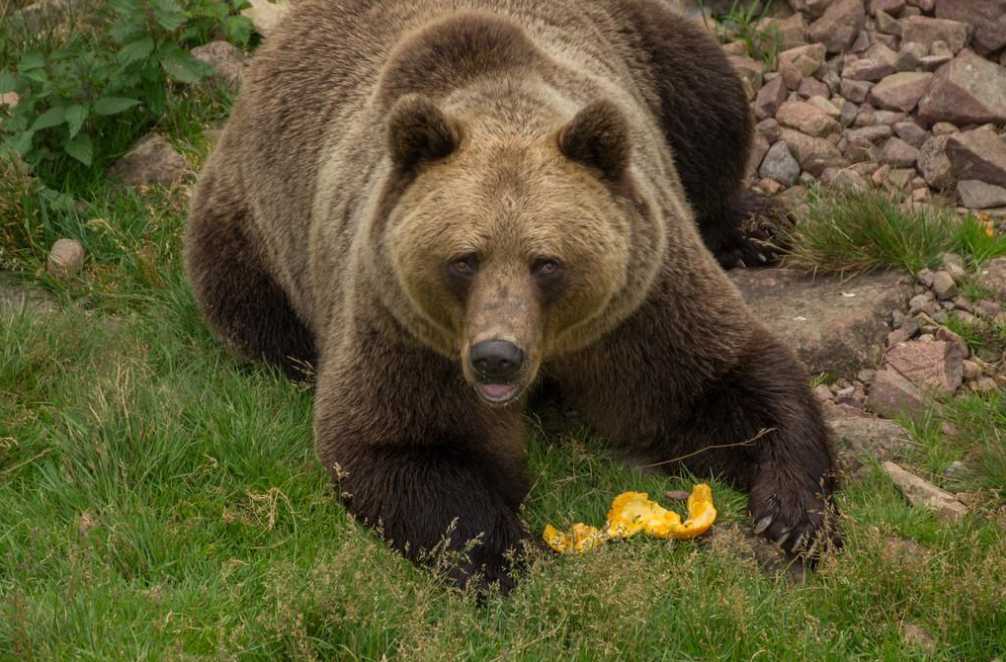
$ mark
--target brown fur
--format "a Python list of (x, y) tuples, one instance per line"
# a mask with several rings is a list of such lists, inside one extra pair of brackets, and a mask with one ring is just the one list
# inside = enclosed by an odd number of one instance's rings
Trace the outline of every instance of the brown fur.
[[(819, 535), (834, 483), (825, 427), (801, 369), (753, 318), (706, 248), (744, 253), (735, 219), (751, 127), (741, 87), (715, 42), (653, 0), (360, 0), (303, 0), (259, 52), (221, 142), (206, 166), (193, 200), (186, 246), (187, 267), (201, 308), (216, 333), (247, 356), (270, 361), (295, 374), (303, 361), (316, 361), (315, 429), (320, 458), (338, 480), (351, 513), (381, 529), (410, 559), (435, 546), (452, 525), (451, 547), (482, 541), (453, 575), (464, 584), (474, 571), (509, 586), (505, 556), (525, 535), (515, 513), (529, 486), (523, 469), (522, 414), (529, 395), (544, 375), (612, 442), (656, 462), (765, 434), (752, 445), (700, 452), (683, 463), (699, 475), (720, 474), (751, 493), (750, 514), (793, 551)], [(504, 386), (516, 395), (504, 406), (490, 405), (468, 355), (473, 346), (488, 339), (517, 345), (524, 355), (519, 371)]]

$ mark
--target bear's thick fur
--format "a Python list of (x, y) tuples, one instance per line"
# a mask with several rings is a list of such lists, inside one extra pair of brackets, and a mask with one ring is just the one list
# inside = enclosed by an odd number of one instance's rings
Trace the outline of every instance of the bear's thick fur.
[(350, 512), (376, 527), (411, 559), (436, 546), (450, 529), (449, 547), (480, 541), (453, 574), (463, 584), (477, 571), (484, 581), (510, 585), (506, 555), (527, 536), (515, 514), (529, 487), (523, 464), (522, 417), (526, 400), (543, 378), (559, 386), (562, 397), (613, 443), (655, 463), (674, 459), (699, 476), (720, 475), (750, 493), (749, 509), (758, 530), (795, 552), (820, 539), (835, 483), (826, 429), (799, 364), (755, 320), (704, 244), (720, 256), (749, 250), (735, 223), (752, 126), (741, 85), (714, 40), (655, 0), (303, 0), (257, 54), (219, 145), (209, 159), (194, 195), (186, 241), (187, 268), (201, 309), (217, 336), (245, 356), (274, 363), (290, 374), (316, 369), (315, 432), (320, 459), (338, 481)]

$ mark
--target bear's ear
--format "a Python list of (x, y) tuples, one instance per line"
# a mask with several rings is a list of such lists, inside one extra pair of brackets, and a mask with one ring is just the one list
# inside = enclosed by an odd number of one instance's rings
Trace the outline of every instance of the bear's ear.
[(400, 168), (408, 169), (423, 161), (432, 161), (446, 157), (456, 149), (460, 141), (460, 133), (457, 122), (448, 117), (440, 108), (429, 99), (421, 95), (409, 94), (397, 99), (390, 112), (387, 133), (388, 148), (393, 162)]
[(589, 167), (597, 168), (608, 178), (617, 179), (622, 176), (629, 163), (631, 148), (627, 122), (621, 111), (613, 103), (604, 100), (591, 103), (580, 110), (570, 122), (559, 131), (558, 137), (559, 149), (569, 159)]

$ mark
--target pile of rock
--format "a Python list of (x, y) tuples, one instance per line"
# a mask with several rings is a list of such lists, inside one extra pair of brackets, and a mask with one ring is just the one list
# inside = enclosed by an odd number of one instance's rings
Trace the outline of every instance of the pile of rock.
[(732, 41), (724, 46), (747, 86), (759, 133), (748, 171), (759, 189), (772, 195), (793, 187), (789, 195), (799, 195), (802, 185), (815, 182), (860, 188), (875, 187), (902, 192), (915, 201), (932, 200), (988, 211), (997, 217), (1006, 215), (1006, 0), (789, 0), (796, 12), (786, 18), (765, 19), (758, 25), (763, 34), (775, 32), (782, 48), (775, 71), (746, 55), (746, 42)]

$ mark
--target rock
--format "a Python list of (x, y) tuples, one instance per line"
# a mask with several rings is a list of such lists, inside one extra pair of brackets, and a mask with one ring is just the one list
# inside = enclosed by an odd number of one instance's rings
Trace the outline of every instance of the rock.
[(966, 507), (952, 495), (929, 482), (909, 472), (894, 462), (886, 461), (881, 464), (885, 471), (899, 488), (913, 506), (926, 508), (933, 511), (937, 516), (955, 522), (960, 520), (967, 512)]
[(748, 57), (734, 56), (729, 56), (728, 59), (736, 72), (750, 83), (752, 89), (756, 91), (762, 87), (764, 68), (764, 64)]
[(958, 479), (968, 476), (970, 472), (967, 466), (963, 462), (955, 460), (944, 470), (944, 475), (949, 478)]
[(117, 161), (108, 171), (109, 176), (130, 185), (160, 183), (170, 183), (178, 181), (185, 173), (187, 165), (182, 156), (159, 134), (152, 133), (141, 140), (124, 156)]
[[(946, 327), (942, 326), (937, 329), (936, 335), (936, 339), (942, 341), (957, 345), (961, 352), (961, 355), (965, 357), (970, 353), (966, 342), (963, 338)], [(964, 371), (963, 362), (962, 360), (962, 380)]]
[(759, 165), (762, 161), (770, 147), (768, 141), (761, 135), (756, 133), (752, 142), (747, 171), (747, 176), (750, 180), (756, 177)]
[(753, 107), (756, 117), (761, 120), (774, 117), (778, 109), (786, 99), (787, 94), (787, 90), (785, 82), (782, 76), (778, 76), (764, 85), (758, 92)]
[(687, 501), (691, 494), (690, 492), (682, 490), (669, 490), (664, 493), (665, 497), (669, 500), (674, 501)]
[(962, 206), (972, 209), (982, 209), (1006, 206), (1006, 188), (986, 183), (976, 180), (963, 180), (957, 183), (957, 190)]
[[(873, 58), (868, 56), (852, 63), (844, 68), (842, 74), (843, 78), (851, 80), (862, 80), (876, 82), (898, 71), (896, 64), (896, 54), (891, 52), (891, 58)], [(881, 45), (885, 50), (890, 51)]]
[(979, 317), (986, 319), (995, 319), (1002, 311), (1001, 305), (997, 302), (985, 299), (975, 302), (975, 311)]
[(759, 22), (759, 29), (770, 33), (775, 32), (782, 50), (793, 48), (807, 43), (807, 24), (802, 14), (796, 13), (788, 18), (783, 19), (766, 17)]
[(244, 9), (241, 13), (252, 21), (257, 31), (265, 37), (270, 35), (291, 6), (289, 0), (277, 0), (273, 2), (266, 0), (248, 0), (251, 6)]
[(885, 356), (885, 368), (894, 370), (918, 388), (924, 391), (932, 390), (939, 393), (953, 394), (962, 383), (964, 355), (956, 344), (943, 341), (924, 342), (920, 341), (913, 341), (894, 346), (888, 350)]
[(821, 110), (834, 119), (841, 117), (841, 111), (833, 104), (829, 100), (822, 96), (815, 96), (808, 99), (807, 103)]
[(808, 29), (808, 35), (813, 42), (822, 44), (826, 47), (828, 52), (837, 53), (849, 49), (864, 26), (865, 22), (865, 14), (862, 0), (836, 0), (827, 7), (822, 16), (811, 24)]
[(933, 280), (932, 289), (938, 300), (948, 300), (957, 295), (958, 289), (956, 284), (948, 272), (942, 270), (935, 273)]
[(886, 164), (901, 168), (909, 168), (914, 167), (920, 151), (913, 147), (899, 138), (895, 137), (891, 137), (886, 141), (882, 147), (876, 154), (876, 159), (879, 163)]
[(826, 84), (814, 78), (803, 78), (797, 90), (797, 94), (806, 99), (810, 99), (814, 97), (822, 97), (826, 100), (830, 95), (830, 89)]
[(893, 16), (900, 15), (905, 8), (905, 0), (870, 0), (869, 5), (869, 10), (870, 14), (876, 16), (878, 12), (884, 12)]
[(918, 168), (928, 185), (937, 190), (951, 189), (955, 182), (952, 165), (945, 149), (950, 136), (944, 135), (931, 138), (925, 142), (919, 153), (918, 160)]
[(947, 141), (946, 152), (956, 178), (960, 180), (976, 180), (990, 184), (1006, 187), (1006, 144), (992, 131), (980, 129), (949, 136)]
[(937, 18), (954, 20), (971, 25), (975, 29), (971, 40), (979, 53), (988, 54), (1006, 45), (1006, 0), (938, 0), (936, 7)]
[[(885, 417), (894, 418), (902, 416), (908, 416), (913, 419), (921, 417), (925, 412), (926, 406), (923, 402), (923, 397), (918, 388), (894, 370), (881, 368), (877, 373), (874, 381), (869, 390), (866, 404), (872, 410)], [(891, 334), (900, 333), (907, 336), (900, 328)]]
[(824, 62), (826, 57), (826, 51), (825, 46), (819, 43), (815, 43), (790, 49), (780, 53), (779, 58), (780, 66), (784, 63), (791, 64), (799, 73), (803, 77), (811, 76), (819, 69)]
[(781, 139), (785, 141), (802, 169), (817, 177), (828, 167), (841, 167), (844, 163), (843, 157), (836, 147), (825, 139), (808, 136), (800, 132), (784, 128), (781, 132)]
[(780, 127), (777, 121), (773, 118), (769, 118), (759, 122), (756, 126), (756, 131), (762, 135), (770, 144), (775, 142), (779, 139), (780, 133)]
[(937, 122), (931, 127), (931, 131), (934, 136), (942, 136), (955, 134), (961, 132), (954, 124), (947, 122)]
[(900, 38), (902, 32), (900, 23), (888, 13), (880, 11), (876, 15), (876, 20), (877, 30), (882, 33)]
[(45, 314), (57, 311), (58, 307), (50, 294), (41, 288), (21, 284), (15, 276), (9, 272), (0, 271), (0, 320), (11, 316), (20, 314), (22, 310)]
[(867, 81), (857, 81), (846, 79), (842, 79), (840, 86), (841, 96), (855, 103), (862, 103), (866, 101), (873, 84)]
[(915, 71), (920, 65), (921, 59), (927, 56), (929, 52), (925, 46), (916, 42), (906, 42), (903, 43), (895, 61), (895, 65), (899, 71)]
[(79, 272), (83, 265), (85, 254), (83, 246), (75, 239), (61, 238), (54, 243), (47, 258), (46, 269), (50, 275), (58, 280), (64, 279), (74, 275)]
[(925, 92), (934, 74), (925, 72), (903, 72), (892, 74), (886, 77), (871, 89), (868, 98), (872, 105), (889, 110), (898, 110), (906, 112), (910, 112), (916, 105)]
[(944, 41), (955, 55), (967, 45), (970, 35), (970, 28), (967, 24), (956, 21), (930, 18), (922, 16), (911, 16), (900, 20), (902, 28), (902, 39), (907, 42), (916, 42), (924, 45), (932, 49), (932, 44), (936, 41)]
[(893, 128), (895, 133), (903, 140), (917, 149), (922, 147), (929, 135), (925, 130), (912, 121), (902, 121), (894, 124)]
[(1006, 299), (1006, 257), (996, 258), (984, 263), (976, 277), (977, 283), (1001, 299)]
[(780, 140), (771, 146), (761, 164), (759, 171), (760, 177), (767, 177), (788, 187), (795, 183), (800, 173), (800, 166), (793, 157), (785, 141)]
[(1006, 121), (1006, 70), (969, 51), (965, 50), (955, 59), (939, 69), (919, 102), (919, 119), (926, 124), (943, 121), (951, 122), (959, 125), (992, 122), (1000, 123)]
[(852, 375), (864, 366), (877, 364), (882, 354), (884, 340), (890, 329), (886, 323), (891, 310), (901, 306), (906, 297), (897, 273), (874, 273), (847, 280), (820, 276), (816, 278), (788, 269), (760, 269), (756, 270), (734, 270), (728, 273), (757, 316), (781, 342), (792, 349), (811, 374), (827, 372), (837, 375)]
[(227, 41), (218, 40), (192, 49), (191, 52), (193, 56), (210, 66), (216, 74), (210, 78), (209, 82), (221, 86), (234, 92), (238, 90), (248, 64), (243, 53)]
[(828, 418), (828, 423), (833, 433), (834, 445), (840, 469), (847, 474), (851, 474), (858, 470), (866, 460), (872, 457), (880, 461), (901, 460), (906, 458), (915, 444), (908, 432), (894, 421), (859, 416)]
[(922, 649), (930, 655), (936, 652), (937, 647), (934, 637), (926, 630), (920, 626), (909, 622), (903, 622), (900, 626), (900, 632), (902, 637), (905, 642)]
[(982, 370), (978, 363), (970, 360), (965, 360), (963, 363), (963, 378), (965, 382), (977, 380), (982, 376)]
[(798, 101), (784, 103), (778, 110), (775, 117), (780, 124), (797, 130), (812, 136), (821, 137), (841, 129), (839, 123), (822, 110), (814, 105)]

